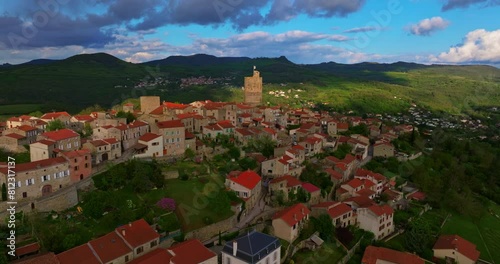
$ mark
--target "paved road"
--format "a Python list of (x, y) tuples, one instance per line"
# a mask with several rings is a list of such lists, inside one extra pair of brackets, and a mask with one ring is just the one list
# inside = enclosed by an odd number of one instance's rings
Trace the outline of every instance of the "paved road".
[(242, 218), (238, 224), (233, 228), (228, 232), (233, 232), (241, 229), (248, 225), (253, 219), (266, 210), (266, 206), (264, 198), (267, 194), (267, 190), (264, 186), (261, 194), (257, 203), (252, 209), (250, 212), (246, 212), (245, 215), (242, 215)]

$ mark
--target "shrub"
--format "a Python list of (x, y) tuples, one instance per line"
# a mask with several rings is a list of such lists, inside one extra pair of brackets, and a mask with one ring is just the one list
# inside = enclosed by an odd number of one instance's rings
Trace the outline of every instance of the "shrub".
[(161, 199), (155, 204), (162, 209), (166, 210), (173, 211), (175, 210), (176, 206), (175, 200), (171, 198), (169, 198), (165, 197)]

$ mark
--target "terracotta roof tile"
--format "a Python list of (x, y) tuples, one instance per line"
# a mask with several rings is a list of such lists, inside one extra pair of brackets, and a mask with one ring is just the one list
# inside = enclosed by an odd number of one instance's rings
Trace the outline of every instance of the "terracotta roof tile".
[(93, 240), (89, 241), (88, 244), (92, 247), (94, 251), (102, 262), (106, 263), (114, 260), (127, 254), (132, 253), (132, 249), (130, 249), (122, 239), (114, 231), (103, 236)]
[(321, 190), (321, 189), (314, 185), (310, 183), (302, 183), (302, 188), (308, 192), (311, 193), (313, 193)]
[(148, 142), (155, 139), (159, 137), (161, 137), (161, 135), (159, 135), (152, 133), (147, 133), (142, 136), (140, 137), (139, 138), (140, 141)]
[(99, 264), (101, 263), (97, 257), (92, 251), (88, 244), (85, 244), (78, 246), (61, 253), (56, 256), (59, 260), (61, 264)]
[(468, 241), (457, 235), (441, 235), (438, 239), (433, 248), (434, 249), (451, 249), (457, 251), (471, 260), (475, 262), (479, 259), (480, 253), (476, 248), (476, 245)]
[(362, 260), (361, 264), (376, 264), (381, 262), (379, 261), (384, 261), (384, 263), (407, 264), (425, 264), (424, 260), (416, 255), (410, 253), (397, 251), (395, 250), (379, 247), (369, 245), (365, 250)]
[(130, 223), (119, 227), (114, 230), (130, 245), (134, 248), (157, 239), (161, 236), (143, 219), (138, 220)]
[(80, 135), (72, 130), (68, 129), (59, 129), (61, 130), (46, 132), (41, 135), (51, 140), (57, 141), (72, 138), (77, 137), (81, 136)]
[(249, 170), (246, 171), (241, 173), (238, 176), (234, 177), (229, 177), (229, 181), (230, 180), (243, 186), (251, 190), (254, 189), (261, 180), (261, 178), (258, 174), (253, 171)]
[(338, 204), (333, 207), (332, 206), (329, 210), (328, 208), (328, 213), (332, 219), (334, 219), (338, 217), (348, 213), (352, 211), (351, 207), (344, 203), (338, 203)]
[(162, 129), (169, 128), (184, 128), (184, 124), (179, 120), (169, 120), (171, 121), (166, 121), (158, 122), (157, 124), (158, 128)]
[(10, 263), (17, 264), (60, 264), (60, 263), (55, 254), (51, 252), (47, 252), (49, 253), (40, 254), (20, 259), (21, 260), (14, 261)]
[(273, 220), (278, 218), (281, 219), (291, 227), (296, 224), (308, 215), (309, 215), (310, 211), (304, 204), (300, 203), (297, 204), (292, 206), (276, 213), (273, 217)]
[(170, 247), (168, 250), (174, 252), (174, 257), (171, 258), (172, 263), (184, 263), (189, 264), (202, 263), (217, 256), (216, 254), (204, 246), (199, 240), (195, 239), (191, 239)]

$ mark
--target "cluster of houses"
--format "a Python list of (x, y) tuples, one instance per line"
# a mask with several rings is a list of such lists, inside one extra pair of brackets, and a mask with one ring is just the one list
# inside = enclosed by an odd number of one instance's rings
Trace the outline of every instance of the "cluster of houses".
[[(31, 162), (16, 165), (16, 198), (18, 202), (28, 201), (48, 195), (59, 189), (69, 186), (92, 175), (92, 168), (103, 162), (120, 158), (124, 152), (130, 152), (137, 158), (181, 157), (188, 148), (201, 157), (206, 155), (213, 149), (205, 145), (206, 139), (218, 140), (221, 135), (228, 135), (239, 146), (244, 146), (253, 140), (265, 137), (277, 143), (272, 157), (267, 158), (259, 153), (246, 153), (258, 161), (258, 170), (234, 171), (227, 175), (225, 186), (245, 201), (246, 210), (250, 210), (257, 205), (263, 194), (263, 188), (267, 188), (268, 195), (263, 198), (268, 204), (280, 194), (285, 202), (291, 202), (289, 195), (302, 191), (308, 194), (308, 202), (295, 204), (276, 213), (272, 218), (273, 237), (255, 231), (226, 245), (222, 253), (222, 263), (280, 263), (280, 244), (278, 238), (291, 242), (295, 241), (311, 216), (328, 215), (335, 227), (355, 226), (374, 233), (377, 240), (385, 238), (394, 232), (393, 215), (405, 198), (419, 198), (413, 193), (407, 195), (395, 189), (395, 182), (381, 174), (360, 168), (369, 157), (392, 157), (397, 153), (391, 142), (402, 134), (412, 132), (415, 128), (410, 125), (386, 126), (378, 118), (363, 118), (354, 116), (332, 115), (307, 109), (292, 109), (282, 106), (253, 106), (240, 103), (201, 101), (185, 104), (162, 102), (155, 96), (140, 97), (140, 109), (130, 103), (124, 104), (122, 110), (136, 115), (136, 120), (129, 123), (123, 118), (116, 118), (116, 111), (72, 116), (65, 112), (46, 113), (39, 118), (28, 116), (12, 117), (0, 126), (0, 147), (12, 152), (21, 152), (29, 150)], [(54, 256), (61, 264), (71, 260), (88, 258), (89, 263), (216, 263), (216, 257), (198, 241), (192, 240), (174, 246), (168, 249), (158, 249), (158, 235), (145, 227), (145, 223), (134, 222), (129, 226), (119, 227), (114, 232), (71, 250)], [(305, 168), (305, 161), (314, 161), (334, 184), (329, 191), (307, 182), (300, 181), (299, 177)], [(319, 159), (319, 155), (326, 150), (334, 150), (343, 144), (350, 145), (351, 152), (342, 159), (331, 156)], [(373, 259), (380, 259), (389, 254), (383, 249), (374, 248), (365, 253), (366, 263), (374, 263)], [(369, 136), (355, 134), (346, 136), (341, 133), (364, 123), (369, 129)], [(47, 131), (47, 124), (59, 119), (66, 127), (53, 131)], [(7, 183), (8, 170), (6, 164), (0, 163), (0, 183)], [(191, 259), (187, 262), (181, 259), (194, 257), (189, 250), (197, 250), (208, 259)], [(389, 197), (386, 203), (377, 202), (382, 195)], [(84, 135), (90, 126), (93, 135)], [(169, 258), (169, 262), (155, 262)], [(113, 251), (112, 247), (117, 247), (115, 256)], [(131, 238), (134, 232), (140, 233)]]

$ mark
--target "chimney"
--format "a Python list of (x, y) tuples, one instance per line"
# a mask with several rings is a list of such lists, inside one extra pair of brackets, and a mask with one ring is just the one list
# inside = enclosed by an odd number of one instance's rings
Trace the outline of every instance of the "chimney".
[(301, 208), (301, 212), (304, 216), (304, 208)]
[(126, 233), (126, 231), (127, 230), (123, 229), (121, 231), (123, 237), (125, 237)]
[(132, 223), (130, 221), (128, 225), (129, 225), (130, 228), (132, 225)]
[(237, 242), (235, 239), (233, 242), (233, 256), (236, 256), (237, 252)]
[(294, 220), (297, 220), (296, 214), (294, 212)]

